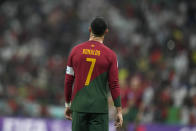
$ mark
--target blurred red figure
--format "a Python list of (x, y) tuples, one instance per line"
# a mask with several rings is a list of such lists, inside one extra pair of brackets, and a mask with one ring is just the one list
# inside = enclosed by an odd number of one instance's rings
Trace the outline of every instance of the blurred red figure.
[(139, 75), (136, 75), (131, 78), (130, 79), (129, 84), (129, 88), (127, 90), (126, 96), (128, 100), (127, 101), (127, 105), (128, 105), (126, 109), (124, 111), (125, 115), (124, 116), (125, 124), (125, 128), (127, 128), (126, 125), (127, 127), (126, 123), (132, 122), (133, 123), (135, 127), (133, 128), (137, 129), (139, 125), (140, 121), (142, 117), (142, 114), (144, 110), (143, 101), (142, 103), (143, 88), (146, 87), (142, 85), (142, 81)]

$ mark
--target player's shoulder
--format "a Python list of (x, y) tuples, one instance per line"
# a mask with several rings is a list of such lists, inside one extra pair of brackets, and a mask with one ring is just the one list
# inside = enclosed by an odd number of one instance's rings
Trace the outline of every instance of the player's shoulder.
[(77, 50), (82, 48), (84, 45), (85, 43), (86, 45), (86, 42), (82, 42), (72, 47), (72, 51), (77, 51)]
[(109, 54), (112, 56), (116, 57), (116, 53), (111, 49), (107, 46), (103, 44), (102, 47), (103, 45), (103, 47), (107, 52)]

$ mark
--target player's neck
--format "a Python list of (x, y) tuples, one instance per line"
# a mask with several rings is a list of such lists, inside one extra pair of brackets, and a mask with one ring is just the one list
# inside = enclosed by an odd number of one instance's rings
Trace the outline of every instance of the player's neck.
[(92, 34), (91, 33), (89, 40), (90, 41), (96, 41), (100, 43), (103, 43), (104, 39), (104, 36), (100, 37), (97, 37)]

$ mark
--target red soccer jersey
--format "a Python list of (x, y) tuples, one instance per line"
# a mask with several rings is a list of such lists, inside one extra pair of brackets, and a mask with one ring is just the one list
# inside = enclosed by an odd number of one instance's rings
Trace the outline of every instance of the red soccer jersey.
[[(117, 58), (114, 52), (103, 44), (96, 41), (88, 41), (75, 46), (72, 50), (69, 56), (68, 60), (66, 73), (65, 80), (65, 97), (66, 103), (72, 102), (71, 107), (73, 111), (81, 112), (96, 113), (108, 113), (108, 104), (107, 99), (108, 85), (111, 92), (112, 97), (114, 101), (114, 105), (117, 107), (121, 107), (120, 96), (120, 91), (118, 79), (118, 75)], [(73, 83), (74, 87), (72, 88)]]

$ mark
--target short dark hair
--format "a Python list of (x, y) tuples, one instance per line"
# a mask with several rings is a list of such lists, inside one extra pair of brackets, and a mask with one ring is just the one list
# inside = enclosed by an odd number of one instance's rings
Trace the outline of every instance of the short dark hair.
[(94, 35), (99, 37), (104, 35), (105, 31), (108, 27), (106, 22), (105, 22), (104, 18), (100, 17), (96, 17), (91, 23), (91, 26), (92, 32)]

